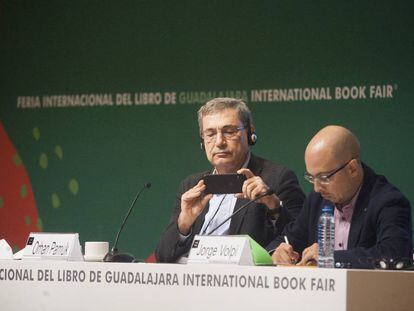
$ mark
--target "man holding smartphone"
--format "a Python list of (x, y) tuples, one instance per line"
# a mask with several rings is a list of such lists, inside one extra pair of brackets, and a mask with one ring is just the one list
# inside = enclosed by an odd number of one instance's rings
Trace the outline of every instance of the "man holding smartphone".
[[(267, 245), (273, 238), (279, 234), (287, 223), (296, 218), (303, 204), (304, 196), (294, 173), (283, 166), (275, 164), (256, 156), (251, 153), (251, 147), (257, 141), (250, 110), (242, 100), (231, 98), (215, 98), (201, 107), (198, 112), (198, 121), (200, 130), (201, 146), (205, 151), (207, 158), (212, 165), (212, 169), (206, 172), (195, 174), (185, 179), (180, 185), (171, 219), (157, 246), (155, 254), (158, 262), (173, 262), (189, 252), (194, 235), (199, 234), (230, 235), (239, 234), (247, 234), (263, 246)], [(244, 174), (246, 178), (238, 194), (233, 193), (207, 194), (204, 176), (212, 174), (237, 174)], [(274, 192), (259, 199), (249, 207), (241, 211), (226, 221), (234, 212), (244, 204), (260, 196), (270, 192)]]

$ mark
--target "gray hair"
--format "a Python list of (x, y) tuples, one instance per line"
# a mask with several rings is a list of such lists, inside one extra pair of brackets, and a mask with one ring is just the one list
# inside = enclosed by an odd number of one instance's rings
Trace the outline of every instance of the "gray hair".
[(227, 109), (233, 109), (237, 111), (239, 119), (243, 124), (244, 126), (253, 127), (253, 120), (251, 112), (245, 102), (240, 99), (224, 97), (218, 97), (220, 98), (215, 98), (209, 101), (202, 106), (197, 112), (198, 116), (198, 120), (200, 135), (201, 137), (202, 131), (202, 118), (207, 115), (213, 114), (220, 111)]

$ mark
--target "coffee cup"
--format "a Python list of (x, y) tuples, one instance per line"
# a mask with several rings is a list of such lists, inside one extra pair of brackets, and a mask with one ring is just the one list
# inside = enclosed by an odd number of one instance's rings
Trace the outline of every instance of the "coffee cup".
[(93, 241), (87, 241), (89, 242), (85, 242), (85, 253), (84, 257), (85, 261), (93, 261), (98, 262), (102, 261), (106, 254), (108, 253), (109, 249), (109, 243), (107, 242)]

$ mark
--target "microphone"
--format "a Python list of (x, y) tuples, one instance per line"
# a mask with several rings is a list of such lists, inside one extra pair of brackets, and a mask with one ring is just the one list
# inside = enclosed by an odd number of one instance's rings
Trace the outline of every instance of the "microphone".
[(258, 196), (254, 199), (241, 206), (241, 207), (234, 212), (227, 218), (207, 234), (207, 235), (211, 235), (213, 233), (229, 220), (237, 214), (242, 210), (258, 200), (266, 196), (271, 195), (275, 193), (274, 190), (270, 189), (263, 194)]
[(150, 182), (146, 182), (143, 187), (139, 190), (134, 199), (126, 215), (116, 236), (115, 242), (111, 250), (105, 256), (103, 260), (105, 262), (132, 262), (136, 259), (132, 255), (125, 253), (118, 253), (118, 251), (117, 246), (120, 235), (128, 219), (137, 200), (141, 194), (145, 189), (149, 189), (151, 187), (151, 183)]

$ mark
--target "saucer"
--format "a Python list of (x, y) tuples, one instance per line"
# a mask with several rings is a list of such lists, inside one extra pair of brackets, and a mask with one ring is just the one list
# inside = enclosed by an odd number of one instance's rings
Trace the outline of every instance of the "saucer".
[(98, 262), (102, 262), (104, 257), (106, 256), (104, 255), (84, 255), (84, 259), (85, 261)]

